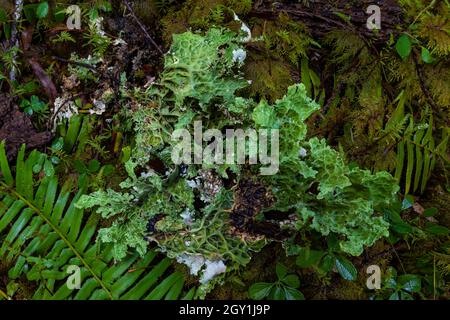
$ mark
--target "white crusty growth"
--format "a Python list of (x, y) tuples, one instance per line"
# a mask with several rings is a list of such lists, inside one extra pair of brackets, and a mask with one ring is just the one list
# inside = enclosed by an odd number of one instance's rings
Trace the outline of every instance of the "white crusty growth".
[(190, 275), (198, 275), (199, 271), (205, 268), (200, 279), (200, 284), (206, 284), (215, 277), (220, 274), (226, 272), (226, 266), (222, 260), (216, 260), (214, 261), (206, 259), (203, 256), (199, 255), (186, 254), (182, 254), (176, 258), (177, 262), (182, 263), (188, 266), (190, 270)]

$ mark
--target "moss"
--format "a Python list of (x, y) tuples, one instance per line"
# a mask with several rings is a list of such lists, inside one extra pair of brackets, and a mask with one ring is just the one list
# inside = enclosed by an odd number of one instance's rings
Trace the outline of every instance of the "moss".
[(234, 21), (234, 13), (241, 15), (246, 13), (250, 10), (252, 1), (248, 0), (239, 1), (235, 0), (189, 0), (178, 6), (172, 7), (162, 19), (161, 23), (163, 27), (163, 38), (166, 43), (170, 43), (173, 34), (181, 33), (186, 31), (191, 28), (195, 30), (206, 30), (213, 26), (221, 26), (228, 27), (237, 31), (240, 26)]

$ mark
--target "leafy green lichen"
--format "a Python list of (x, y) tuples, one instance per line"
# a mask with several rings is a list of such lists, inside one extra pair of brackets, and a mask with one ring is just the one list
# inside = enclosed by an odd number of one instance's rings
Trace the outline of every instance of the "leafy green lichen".
[[(236, 60), (233, 51), (241, 50), (240, 35), (224, 29), (212, 29), (204, 35), (188, 32), (174, 36), (173, 44), (165, 59), (165, 67), (160, 79), (145, 91), (127, 92), (128, 97), (134, 97), (139, 103), (128, 114), (132, 121), (136, 136), (131, 158), (126, 164), (129, 178), (121, 184), (123, 191), (98, 191), (79, 200), (78, 207), (95, 207), (105, 217), (118, 216), (111, 227), (102, 229), (97, 240), (114, 244), (113, 255), (118, 260), (122, 259), (129, 248), (135, 248), (142, 255), (145, 251), (145, 239), (156, 242), (161, 251), (173, 258), (184, 256), (186, 261), (199, 257), (212, 263), (224, 261), (228, 272), (249, 263), (252, 252), (260, 250), (271, 238), (266, 236), (236, 229), (231, 222), (229, 214), (234, 205), (233, 190), (223, 182), (231, 169), (238, 175), (237, 180), (244, 179), (254, 169), (244, 165), (191, 164), (186, 166), (175, 165), (170, 157), (174, 146), (170, 134), (177, 128), (192, 129), (194, 119), (203, 120), (205, 128), (223, 129), (231, 127), (280, 130), (280, 170), (276, 175), (257, 178), (265, 184), (275, 200), (268, 210), (296, 211), (292, 223), (298, 228), (311, 228), (325, 236), (333, 232), (339, 237), (341, 251), (358, 256), (365, 248), (388, 233), (388, 224), (378, 213), (391, 203), (398, 189), (395, 179), (384, 171), (376, 174), (347, 165), (342, 154), (328, 146), (325, 140), (314, 138), (307, 140), (307, 126), (304, 121), (319, 108), (318, 104), (308, 97), (305, 86), (300, 84), (289, 87), (286, 95), (271, 105), (264, 100), (260, 102), (237, 96), (237, 91), (248, 84), (239, 71), (241, 62)], [(157, 172), (148, 165), (153, 158), (163, 161), (165, 173)], [(203, 293), (209, 286), (204, 284)]]

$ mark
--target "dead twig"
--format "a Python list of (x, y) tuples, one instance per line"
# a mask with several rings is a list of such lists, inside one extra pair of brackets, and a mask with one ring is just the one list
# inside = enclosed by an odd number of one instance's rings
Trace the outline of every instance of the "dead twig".
[(35, 57), (31, 57), (33, 58), (28, 59), (28, 63), (29, 63), (33, 71), (33, 72), (38, 79), (46, 94), (49, 98), (51, 102), (51, 104), (53, 104), (58, 94), (55, 85), (50, 77), (45, 71), (39, 63), (37, 58)]
[(156, 43), (147, 31), (145, 27), (136, 16), (128, 0), (124, 0), (124, 3), (130, 13), (130, 14), (135, 21), (143, 32), (144, 34), (147, 38), (158, 51), (162, 56), (164, 54), (162, 50)]
[(423, 71), (422, 67), (419, 63), (417, 57), (417, 53), (415, 52), (412, 54), (415, 65), (416, 70), (419, 81), (420, 86), (423, 93), (427, 101), (435, 112), (438, 114), (440, 113), (440, 109), (436, 104), (433, 99), (432, 96), (425, 83)]
[(405, 245), (401, 243), (399, 243), (394, 246), (390, 245), (390, 247), (384, 251), (380, 252), (373, 256), (366, 255), (366, 257), (360, 261), (355, 263), (355, 265), (359, 267), (368, 264), (373, 264), (377, 262), (378, 260), (390, 255), (393, 253), (397, 254), (397, 251), (405, 249)]

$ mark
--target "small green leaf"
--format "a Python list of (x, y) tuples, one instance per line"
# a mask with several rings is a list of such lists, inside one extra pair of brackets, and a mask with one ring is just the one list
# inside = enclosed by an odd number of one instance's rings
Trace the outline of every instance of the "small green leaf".
[(285, 292), (285, 296), (286, 300), (305, 300), (305, 298), (303, 294), (298, 290), (293, 288), (287, 287), (284, 288)]
[(276, 273), (279, 280), (281, 280), (285, 277), (287, 273), (287, 269), (283, 264), (279, 263), (277, 263), (276, 268)]
[(30, 98), (30, 101), (26, 100), (27, 99), (22, 100), (21, 105), (22, 107), (27, 106), (31, 107), (34, 112), (39, 112), (44, 110), (47, 106), (48, 105), (41, 101), (40, 101), (38, 97), (34, 95)]
[(30, 106), (30, 102), (28, 100), (24, 99), (22, 100), (21, 101), (19, 105), (21, 108), (25, 108), (29, 106)]
[(394, 292), (389, 298), (389, 300), (399, 300), (399, 296), (398, 292)]
[(397, 276), (397, 272), (393, 267), (389, 267), (386, 272), (385, 280), (385, 284), (386, 288), (396, 289), (397, 285), (397, 279), (396, 281)]
[(401, 300), (414, 300), (414, 299), (408, 292), (402, 291), (400, 293)]
[(301, 78), (302, 82), (305, 86), (307, 92), (310, 97), (312, 95), (311, 84), (311, 80), (309, 72), (310, 72), (308, 64), (308, 59), (304, 58), (302, 58), (301, 63)]
[(402, 289), (403, 289), (409, 292), (419, 292), (421, 289), (421, 280), (418, 276), (414, 275), (403, 275), (398, 277), (398, 282), (400, 286), (401, 284)]
[(36, 16), (40, 19), (44, 18), (48, 15), (49, 7), (48, 2), (41, 2), (37, 7), (36, 12)]
[(426, 217), (430, 217), (434, 216), (438, 213), (438, 209), (436, 208), (430, 208), (426, 209), (423, 213), (424, 216)]
[(409, 36), (404, 34), (398, 39), (395, 47), (396, 47), (397, 52), (403, 60), (404, 60), (409, 57), (409, 56), (411, 52), (411, 41), (409, 37)]
[(432, 234), (437, 235), (447, 235), (450, 233), (450, 229), (446, 228), (448, 227), (438, 225), (433, 223), (427, 223), (425, 227), (425, 231)]
[(44, 172), (47, 177), (53, 176), (55, 171), (53, 166), (51, 162), (47, 158), (44, 163)]
[(56, 151), (61, 151), (63, 149), (64, 145), (64, 139), (61, 137), (58, 138), (58, 139), (53, 142), (51, 148)]
[(78, 173), (82, 174), (87, 172), (88, 170), (86, 166), (83, 162), (79, 160), (75, 160), (74, 162), (74, 166)]
[(3, 28), (5, 36), (6, 39), (9, 40), (11, 39), (11, 24), (9, 23), (5, 23), (3, 26)]
[(339, 245), (339, 241), (336, 235), (337, 234), (332, 233), (328, 235), (327, 240), (327, 245), (329, 250), (333, 251), (337, 251), (340, 249)]
[(295, 256), (299, 254), (302, 248), (298, 245), (296, 244), (286, 243), (284, 246), (286, 250), (286, 255), (289, 256)]
[(351, 20), (351, 16), (345, 14), (340, 12), (333, 12), (333, 13), (344, 21), (349, 23)]
[(64, 21), (66, 16), (66, 9), (62, 7), (58, 7), (58, 5), (55, 9), (54, 14), (55, 21), (60, 23)]
[(249, 297), (254, 300), (260, 300), (268, 296), (274, 284), (261, 282), (262, 283), (256, 283), (249, 287)]
[(31, 22), (36, 19), (36, 12), (38, 5), (39, 4), (28, 4), (23, 6), (23, 11), (26, 19), (30, 22)]
[(403, 220), (398, 212), (394, 211), (390, 211), (386, 214), (391, 221), (391, 228), (398, 233), (403, 234), (407, 234), (413, 232), (413, 230), (411, 226), (405, 222)]
[(30, 116), (33, 115), (33, 109), (30, 105), (28, 108), (27, 106), (24, 110), (25, 113)]
[(274, 300), (284, 300), (286, 299), (286, 295), (285, 294), (284, 288), (282, 288), (278, 286), (276, 286), (272, 292), (271, 295)]
[(125, 163), (130, 159), (131, 155), (131, 147), (129, 146), (127, 146), (123, 148), (122, 149), (120, 160), (123, 163)]
[(83, 107), (83, 103), (81, 99), (82, 98), (76, 98), (74, 102), (75, 102), (75, 104), (78, 108), (82, 108)]
[(37, 173), (41, 172), (42, 168), (42, 164), (38, 163), (34, 165), (32, 169), (33, 169), (33, 173), (37, 174)]
[(293, 274), (289, 275), (288, 275), (281, 280), (283, 283), (290, 287), (294, 288), (298, 288), (300, 285), (300, 281), (297, 275)]
[(393, 234), (395, 233), (390, 233), (388, 238), (387, 239), (389, 244), (393, 245), (397, 243), (401, 238), (397, 235)]
[(88, 166), (88, 170), (92, 173), (93, 173), (97, 172), (100, 168), (101, 165), (99, 161), (95, 159), (93, 159), (89, 161)]
[(37, 174), (41, 172), (43, 168), (44, 162), (45, 162), (47, 158), (46, 155), (41, 153), (38, 159), (33, 166), (33, 173)]
[(335, 257), (332, 255), (328, 254), (322, 259), (319, 265), (320, 270), (321, 270), (326, 273), (330, 272), (332, 269), (335, 263)]
[(427, 48), (423, 47), (422, 46), (421, 55), (422, 59), (425, 63), (430, 64), (434, 62), (434, 60), (431, 54)]
[(0, 23), (6, 23), (8, 21), (8, 17), (5, 10), (2, 8), (0, 8)]
[(108, 176), (114, 172), (114, 166), (110, 164), (103, 166), (101, 172), (104, 176)]
[(350, 281), (354, 281), (357, 277), (357, 271), (352, 262), (343, 257), (339, 256), (337, 256), (335, 262), (336, 260), (336, 267), (341, 276), (345, 279)]
[(52, 164), (57, 165), (60, 163), (60, 158), (56, 156), (52, 156), (50, 159), (52, 163)]
[(405, 223), (394, 223), (391, 225), (391, 229), (400, 234), (409, 234), (413, 232), (413, 229), (409, 224)]
[(322, 251), (312, 250), (308, 248), (302, 248), (300, 251), (298, 256), (296, 260), (297, 265), (301, 267), (302, 268), (307, 268), (312, 266), (318, 263), (323, 255), (325, 253)]
[(14, 296), (15, 293), (20, 287), (19, 283), (18, 283), (14, 281), (10, 281), (7, 285), (7, 295), (11, 297)]
[(97, 19), (99, 15), (98, 12), (99, 11), (95, 8), (91, 8), (88, 12), (88, 16), (91, 21), (93, 21)]
[(11, 187), (14, 183), (14, 179), (11, 173), (11, 169), (9, 166), (8, 159), (6, 158), (5, 141), (6, 140), (4, 140), (0, 142), (0, 171), (2, 175), (2, 180), (3, 180)]
[(408, 209), (412, 207), (414, 203), (414, 197), (411, 195), (406, 195), (402, 203), (402, 210), (404, 210)]

